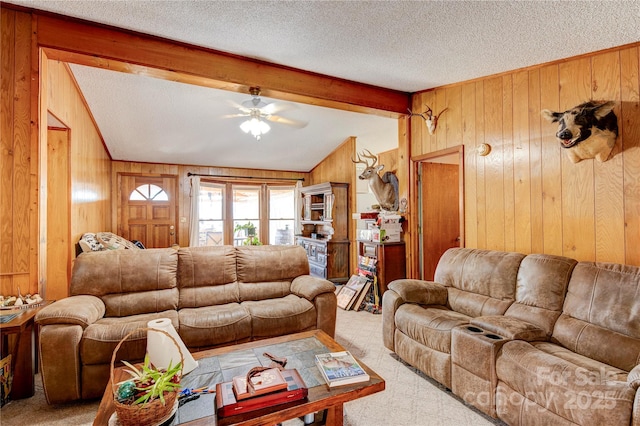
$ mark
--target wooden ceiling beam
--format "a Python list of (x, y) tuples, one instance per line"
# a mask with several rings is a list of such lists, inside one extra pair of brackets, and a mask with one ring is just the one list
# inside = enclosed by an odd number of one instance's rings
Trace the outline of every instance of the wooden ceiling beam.
[(259, 86), (264, 96), (290, 101), (396, 118), (405, 114), (410, 105), (410, 94), (406, 93), (279, 65), (226, 53), (59, 15), (33, 10), (34, 16), (37, 20), (37, 40), (39, 47), (43, 47), (50, 59), (120, 71), (220, 89), (249, 93), (249, 87)]

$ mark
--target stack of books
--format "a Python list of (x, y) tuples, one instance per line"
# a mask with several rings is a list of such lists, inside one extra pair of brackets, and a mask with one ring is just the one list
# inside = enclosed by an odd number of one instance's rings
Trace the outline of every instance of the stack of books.
[(320, 354), (316, 355), (316, 363), (321, 373), (329, 388), (361, 382), (369, 381), (370, 377), (355, 359), (348, 351)]

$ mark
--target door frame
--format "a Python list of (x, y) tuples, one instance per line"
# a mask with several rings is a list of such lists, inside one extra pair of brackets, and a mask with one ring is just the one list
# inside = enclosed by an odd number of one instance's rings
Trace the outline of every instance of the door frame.
[(464, 144), (453, 147), (417, 156), (411, 158), (410, 172), (411, 176), (410, 185), (411, 185), (410, 192), (412, 194), (411, 204), (415, 213), (415, 219), (411, 227), (412, 234), (416, 236), (411, 242), (411, 248), (413, 253), (415, 253), (411, 267), (412, 276), (422, 279), (423, 275), (423, 269), (422, 264), (423, 260), (422, 237), (422, 233), (420, 227), (422, 221), (421, 200), (421, 188), (418, 180), (419, 174), (419, 170), (424, 162), (433, 162), (439, 158), (447, 156), (456, 155), (458, 160), (459, 174), (458, 196), (459, 200), (460, 247), (465, 247), (465, 241), (464, 184)]

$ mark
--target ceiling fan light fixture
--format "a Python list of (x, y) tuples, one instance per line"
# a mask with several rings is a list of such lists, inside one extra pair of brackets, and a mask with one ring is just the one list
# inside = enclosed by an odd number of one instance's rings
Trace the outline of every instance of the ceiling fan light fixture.
[(260, 140), (261, 136), (266, 133), (270, 131), (270, 126), (265, 122), (259, 118), (253, 117), (240, 124), (241, 130), (246, 133), (250, 133), (258, 140)]

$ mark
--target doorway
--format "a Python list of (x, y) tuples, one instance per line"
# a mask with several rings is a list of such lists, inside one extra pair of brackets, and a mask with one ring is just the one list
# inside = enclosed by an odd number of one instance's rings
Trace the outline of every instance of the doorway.
[(131, 241), (139, 241), (147, 248), (168, 248), (177, 242), (176, 204), (177, 176), (152, 176), (134, 175), (118, 173), (118, 182), (120, 193), (118, 208), (120, 212), (120, 221), (118, 225), (118, 232), (122, 237)]
[(441, 256), (448, 248), (464, 246), (464, 215), (463, 166), (463, 146), (435, 152), (421, 157), (415, 162), (416, 172), (418, 179), (418, 195), (419, 221), (418, 235), (419, 245), (419, 270), (420, 278), (426, 280), (433, 280), (436, 267)]

